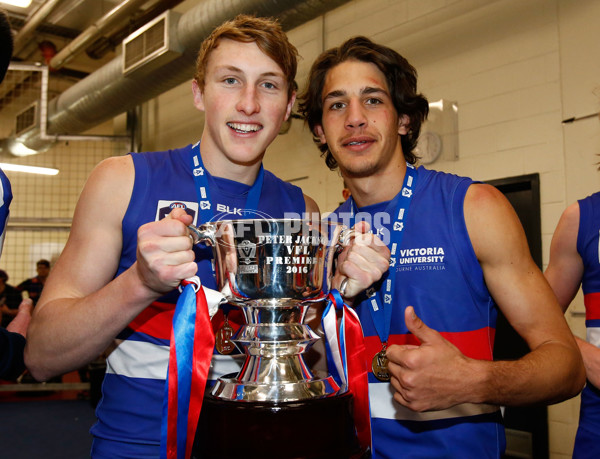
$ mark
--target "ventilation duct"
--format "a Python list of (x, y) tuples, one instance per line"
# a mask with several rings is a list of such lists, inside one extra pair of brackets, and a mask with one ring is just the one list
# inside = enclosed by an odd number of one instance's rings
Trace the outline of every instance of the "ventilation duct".
[(176, 38), (176, 28), (173, 26), (174, 22), (175, 13), (169, 10), (160, 15), (127, 37), (122, 44), (122, 51), (123, 75), (129, 75), (137, 71), (142, 71), (147, 72), (164, 65), (182, 54)]
[[(216, 26), (240, 13), (255, 14), (259, 16), (275, 17), (279, 19), (284, 30), (289, 30), (317, 17), (349, 1), (344, 0), (206, 0), (179, 17), (172, 17), (172, 24), (181, 47), (181, 55), (172, 60), (166, 65), (144, 72), (133, 72), (129, 75), (123, 75), (122, 59), (120, 55), (48, 103), (47, 135), (75, 134), (85, 131), (141, 104), (192, 78), (196, 55), (202, 41)], [(15, 139), (29, 148), (38, 151), (47, 149), (50, 141), (40, 136), (39, 129), (33, 129)]]
[(39, 128), (39, 121), (38, 102), (36, 101), (17, 114), (15, 120), (16, 118), (15, 134), (18, 136), (34, 128)]

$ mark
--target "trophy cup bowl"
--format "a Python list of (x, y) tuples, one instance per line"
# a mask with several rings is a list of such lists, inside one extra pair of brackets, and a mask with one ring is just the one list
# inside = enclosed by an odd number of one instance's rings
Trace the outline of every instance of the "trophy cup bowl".
[[(239, 373), (222, 376), (204, 400), (195, 442), (198, 457), (292, 458), (359, 457), (352, 416), (352, 395), (329, 375), (314, 376), (304, 361), (302, 354), (321, 338), (304, 321), (307, 310), (313, 303), (324, 301), (331, 287), (335, 257), (352, 235), (353, 231), (333, 222), (292, 219), (217, 220), (189, 229), (194, 243), (204, 242), (213, 248), (217, 285), (229, 303), (242, 309), (246, 321), (231, 340), (245, 353), (245, 361)], [(312, 425), (309, 442), (297, 435), (308, 425)], [(231, 426), (244, 433), (236, 432), (234, 441), (228, 436)]]

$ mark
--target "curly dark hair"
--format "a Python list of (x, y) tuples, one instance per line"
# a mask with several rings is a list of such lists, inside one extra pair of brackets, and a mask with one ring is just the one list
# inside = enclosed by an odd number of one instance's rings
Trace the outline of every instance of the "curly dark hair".
[(308, 84), (305, 91), (299, 97), (299, 110), (306, 121), (313, 135), (313, 139), (325, 158), (327, 166), (332, 170), (337, 168), (337, 163), (330, 151), (327, 144), (322, 144), (315, 134), (315, 127), (322, 124), (323, 105), (322, 94), (328, 71), (337, 65), (349, 60), (356, 60), (374, 64), (385, 76), (394, 106), (399, 115), (405, 114), (410, 118), (409, 131), (406, 135), (401, 135), (401, 145), (406, 161), (411, 164), (415, 164), (418, 158), (413, 151), (416, 146), (422, 123), (427, 117), (429, 111), (428, 100), (421, 94), (417, 93), (417, 71), (405, 58), (392, 49), (375, 43), (363, 36), (357, 36), (349, 39), (338, 47), (324, 51), (312, 65), (308, 78)]

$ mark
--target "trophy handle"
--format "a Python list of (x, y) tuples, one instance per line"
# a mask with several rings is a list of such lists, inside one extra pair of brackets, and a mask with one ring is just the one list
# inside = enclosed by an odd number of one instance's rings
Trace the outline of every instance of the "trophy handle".
[(204, 241), (210, 245), (215, 245), (216, 241), (215, 234), (215, 230), (213, 226), (203, 225), (202, 224), (199, 228), (191, 224), (187, 226), (191, 233), (189, 234), (192, 239), (194, 245)]
[(352, 228), (344, 227), (340, 233), (336, 247), (336, 252), (341, 252), (344, 248), (348, 246), (350, 242), (356, 235), (356, 231)]

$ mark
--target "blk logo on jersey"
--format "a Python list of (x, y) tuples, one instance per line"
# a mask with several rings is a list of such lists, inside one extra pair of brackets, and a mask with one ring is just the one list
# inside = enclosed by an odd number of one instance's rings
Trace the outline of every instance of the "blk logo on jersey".
[(196, 202), (178, 201), (159, 200), (157, 204), (156, 221), (160, 220), (167, 216), (170, 212), (176, 208), (180, 208), (184, 210), (188, 215), (192, 216), (193, 220), (193, 224), (197, 224), (198, 205)]
[(217, 211), (222, 213), (235, 215), (241, 217), (243, 216), (246, 211), (246, 210), (241, 208), (231, 207), (227, 205), (217, 203), (216, 207)]

